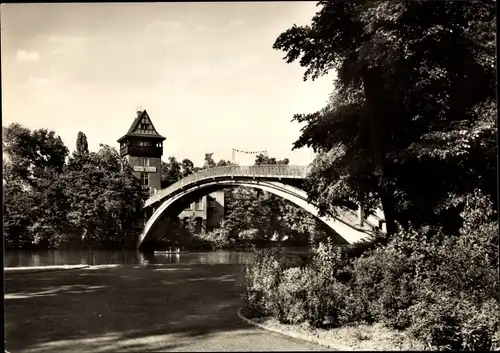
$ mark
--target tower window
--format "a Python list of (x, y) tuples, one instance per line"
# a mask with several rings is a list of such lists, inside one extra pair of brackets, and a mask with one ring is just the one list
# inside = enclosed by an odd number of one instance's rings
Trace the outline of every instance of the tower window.
[(140, 160), (140, 165), (142, 166), (149, 167), (150, 165), (150, 159), (147, 157), (141, 157)]
[(148, 186), (149, 184), (149, 174), (147, 173), (141, 173), (141, 184), (144, 186)]
[(141, 123), (141, 128), (142, 130), (146, 130), (148, 128), (148, 124), (146, 123)]

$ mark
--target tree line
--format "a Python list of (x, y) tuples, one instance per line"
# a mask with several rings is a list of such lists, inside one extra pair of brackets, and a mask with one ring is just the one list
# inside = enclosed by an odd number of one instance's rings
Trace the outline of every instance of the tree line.
[[(148, 194), (131, 172), (126, 160), (120, 157), (116, 149), (102, 144), (98, 152), (89, 152), (87, 138), (83, 132), (78, 132), (76, 148), (71, 154), (59, 136), (46, 129), (31, 130), (19, 124), (15, 123), (3, 129), (4, 165), (4, 241), (7, 248), (56, 248), (68, 246), (83, 246), (113, 248), (126, 248), (135, 246), (134, 236), (141, 229), (142, 205)], [(291, 243), (306, 244), (310, 235), (325, 234), (322, 225), (305, 211), (278, 197), (254, 190), (239, 187), (225, 190), (225, 219), (219, 228), (207, 234), (195, 235), (192, 218), (187, 223), (171, 220), (169, 230), (160, 241), (170, 241), (174, 239), (195, 240), (210, 248), (233, 248), (240, 245), (267, 244), (272, 239), (287, 239)], [(186, 176), (204, 169), (232, 164), (227, 160), (214, 161), (212, 153), (206, 153), (203, 166), (197, 168), (191, 160), (186, 158), (179, 162), (173, 155), (161, 164), (161, 183), (164, 188)], [(255, 164), (288, 164), (288, 159), (279, 160), (263, 155), (256, 155)]]
[(121, 247), (133, 246), (130, 234), (135, 232), (137, 221), (142, 215), (141, 206), (147, 194), (115, 149), (107, 145), (101, 145), (98, 152), (89, 152), (85, 133), (78, 133), (76, 150), (71, 154), (59, 136), (46, 129), (31, 130), (19, 124), (15, 123), (3, 128), (4, 166), (4, 241), (7, 248), (55, 248), (69, 244), (76, 244), (90, 246)]

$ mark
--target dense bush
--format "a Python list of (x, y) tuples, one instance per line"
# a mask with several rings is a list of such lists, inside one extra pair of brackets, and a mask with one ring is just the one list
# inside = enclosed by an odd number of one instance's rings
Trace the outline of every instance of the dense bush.
[(321, 243), (316, 247), (313, 248), (312, 261), (309, 267), (305, 272), (309, 280), (307, 290), (307, 306), (308, 320), (311, 325), (315, 327), (322, 327), (337, 326), (342, 320), (343, 299), (346, 294), (346, 286), (338, 280), (345, 264), (343, 255), (339, 247), (328, 242), (326, 243)]
[(196, 238), (210, 246), (213, 250), (218, 249), (223, 249), (234, 248), (234, 244), (233, 239), (229, 238), (226, 230), (224, 226), (224, 222), (222, 222), (220, 228), (213, 229), (212, 231), (206, 233), (196, 234)]
[(267, 249), (256, 252), (254, 261), (246, 268), (245, 279), (246, 291), (244, 296), (247, 306), (248, 313), (252, 316), (271, 316), (282, 317), (280, 307), (277, 299), (278, 295), (278, 286), (282, 272), (282, 268), (275, 253)]
[(321, 244), (314, 249), (311, 265), (303, 268), (291, 267), (293, 262), (278, 253), (269, 250), (259, 251), (256, 255), (255, 261), (246, 268), (246, 299), (249, 311), (254, 315), (271, 315), (276, 317), (283, 323), (298, 323), (306, 320), (315, 327), (335, 326), (342, 322), (342, 309), (343, 298), (346, 294), (347, 286), (336, 279), (340, 275), (344, 264), (344, 260), (339, 248), (334, 246), (330, 243)]
[(308, 291), (310, 276), (307, 269), (297, 267), (293, 267), (283, 271), (281, 280), (278, 285), (278, 299), (282, 307), (282, 321), (286, 323), (295, 324), (305, 321), (308, 317), (306, 308), (308, 299)]
[(351, 295), (357, 299), (355, 304), (364, 310), (350, 311), (350, 321), (360, 322), (383, 322), (394, 328), (405, 328), (410, 324), (406, 310), (411, 304), (414, 285), (411, 273), (411, 264), (406, 256), (398, 251), (392, 246), (382, 249), (378, 249), (369, 254), (354, 261), (350, 285)]
[(463, 227), (456, 236), (445, 236), (438, 230), (425, 227), (400, 233), (386, 244), (379, 244), (354, 257), (328, 242), (313, 247), (312, 258), (308, 266), (291, 268), (269, 251), (261, 254), (257, 261), (247, 267), (247, 296), (254, 312), (264, 315), (272, 315), (284, 323), (308, 322), (314, 327), (329, 327), (346, 324), (380, 322), (394, 329), (407, 330), (432, 349), (451, 350), (474, 350), (491, 349), (500, 345), (500, 309), (497, 302), (499, 281), (498, 274), (498, 222), (492, 222), (493, 213), (491, 204), (481, 192), (476, 191), (467, 197), (467, 203), (462, 213)]
[(427, 343), (430, 348), (445, 350), (488, 350), (498, 344), (495, 340), (495, 334), (498, 335), (500, 311), (495, 299), (491, 299), (483, 303), (472, 303), (469, 298), (459, 298), (448, 292), (435, 292), (433, 301), (422, 301), (411, 308), (413, 325), (410, 330), (415, 336)]

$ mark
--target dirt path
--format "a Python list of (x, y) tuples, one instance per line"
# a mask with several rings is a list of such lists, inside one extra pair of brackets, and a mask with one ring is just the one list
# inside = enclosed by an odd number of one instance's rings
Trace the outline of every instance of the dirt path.
[(30, 273), (6, 273), (5, 286), (5, 314), (6, 348), (11, 352), (88, 352), (209, 351), (324, 350), (324, 347), (301, 342), (261, 330), (245, 323), (237, 315), (237, 310), (241, 306), (239, 280), (241, 276), (241, 267), (233, 265), (167, 265), (155, 267), (127, 267)]

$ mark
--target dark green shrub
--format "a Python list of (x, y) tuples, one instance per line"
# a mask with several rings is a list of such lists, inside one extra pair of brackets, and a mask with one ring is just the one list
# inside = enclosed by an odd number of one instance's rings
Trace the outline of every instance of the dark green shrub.
[(352, 244), (348, 244), (343, 246), (343, 250), (347, 257), (353, 259), (358, 258), (364, 254), (379, 248), (383, 248), (389, 241), (389, 237), (386, 235), (381, 233), (377, 233), (370, 238), (362, 240), (358, 242)]
[(401, 330), (407, 328), (410, 324), (410, 316), (407, 309), (415, 302), (415, 269), (421, 260), (421, 258), (418, 247), (410, 256), (393, 244), (380, 251), (376, 251), (373, 256), (378, 257), (378, 262), (380, 265), (380, 281), (374, 284), (377, 292), (372, 298), (372, 309), (375, 316), (379, 321), (384, 323), (389, 327)]
[(326, 327), (363, 322), (369, 323), (380, 322), (397, 329), (409, 329), (417, 339), (427, 343), (430, 348), (446, 350), (453, 349), (465, 350), (490, 349), (500, 346), (499, 320), (500, 310), (495, 300), (498, 296), (498, 222), (492, 222), (491, 204), (478, 191), (466, 198), (467, 204), (462, 213), (463, 227), (457, 236), (448, 236), (436, 228), (425, 227), (396, 234), (387, 244), (380, 244), (359, 255), (351, 256), (329, 242), (325, 242), (313, 247), (313, 253), (307, 266), (285, 270), (290, 264), (281, 257), (269, 253), (261, 258), (249, 278), (253, 279), (248, 286), (250, 302), (266, 315), (273, 315), (282, 322), (297, 323), (307, 320), (314, 327)]
[(415, 289), (418, 303), (411, 308), (412, 324), (411, 330), (417, 337), (428, 343), (430, 347), (442, 349), (463, 349), (467, 350), (492, 349), (497, 343), (500, 313), (496, 299), (498, 295), (498, 222), (491, 222), (492, 210), (491, 205), (486, 198), (477, 191), (467, 198), (467, 203), (462, 214), (464, 225), (457, 236), (444, 238), (439, 241), (428, 240), (425, 249), (427, 253), (416, 272)]
[(310, 270), (312, 279), (309, 283), (307, 297), (307, 319), (310, 325), (314, 327), (323, 328), (338, 327), (342, 322), (342, 316), (345, 298), (348, 290), (347, 286), (335, 280), (326, 280), (319, 275)]
[(419, 303), (413, 306), (410, 310), (412, 317), (412, 325), (410, 331), (415, 337), (425, 342), (431, 349), (450, 350), (457, 350), (461, 348), (460, 327), (460, 323), (461, 319), (458, 310), (458, 298), (443, 294), (435, 299), (437, 300), (433, 303), (425, 301)]
[(392, 327), (401, 328), (409, 325), (406, 310), (411, 304), (413, 284), (411, 276), (408, 272), (408, 259), (403, 257), (394, 247), (387, 247), (383, 249), (378, 249), (353, 261), (352, 279), (350, 283), (351, 295), (346, 304), (345, 317), (352, 322), (363, 322), (371, 323), (375, 321), (384, 322)]
[(278, 286), (278, 294), (282, 309), (282, 313), (283, 317), (281, 318), (283, 323), (295, 324), (305, 321), (307, 317), (307, 301), (308, 287), (310, 286), (311, 276), (308, 270), (297, 267), (285, 269), (282, 275), (281, 280)]
[(307, 318), (310, 324), (315, 327), (329, 327), (338, 326), (342, 321), (342, 313), (344, 306), (344, 301), (349, 287), (342, 283), (337, 279), (345, 267), (346, 262), (341, 249), (328, 240), (327, 242), (318, 244), (313, 250), (312, 260), (310, 265), (307, 269), (305, 276), (309, 278), (307, 290)]
[(495, 336), (499, 331), (500, 310), (497, 302), (493, 298), (484, 303), (479, 307), (472, 305), (464, 306), (464, 316), (461, 330), (462, 348), (466, 350), (490, 350), (498, 347)]
[(282, 269), (275, 255), (270, 250), (256, 251), (254, 261), (246, 265), (245, 274), (245, 284), (246, 290), (244, 297), (247, 307), (247, 311), (254, 316), (270, 316), (281, 317), (281, 306), (279, 302), (278, 291), (278, 287), (282, 271)]
[(498, 327), (493, 336), (492, 343), (493, 347), (491, 348), (495, 350), (500, 350), (500, 330)]
[(371, 323), (376, 320), (377, 314), (374, 306), (372, 300), (378, 297), (377, 285), (381, 280), (380, 264), (376, 256), (366, 256), (366, 255), (353, 262), (352, 267), (352, 276), (349, 285), (350, 291), (346, 297), (344, 312), (344, 320), (351, 322), (364, 322)]
[(423, 301), (410, 309), (412, 316), (412, 325), (410, 331), (415, 337), (427, 343), (431, 349), (448, 350), (490, 350), (494, 348), (496, 343), (495, 335), (499, 328), (500, 311), (498, 305), (494, 299), (481, 304), (476, 304), (465, 298), (458, 298), (448, 292), (434, 292), (434, 302)]

